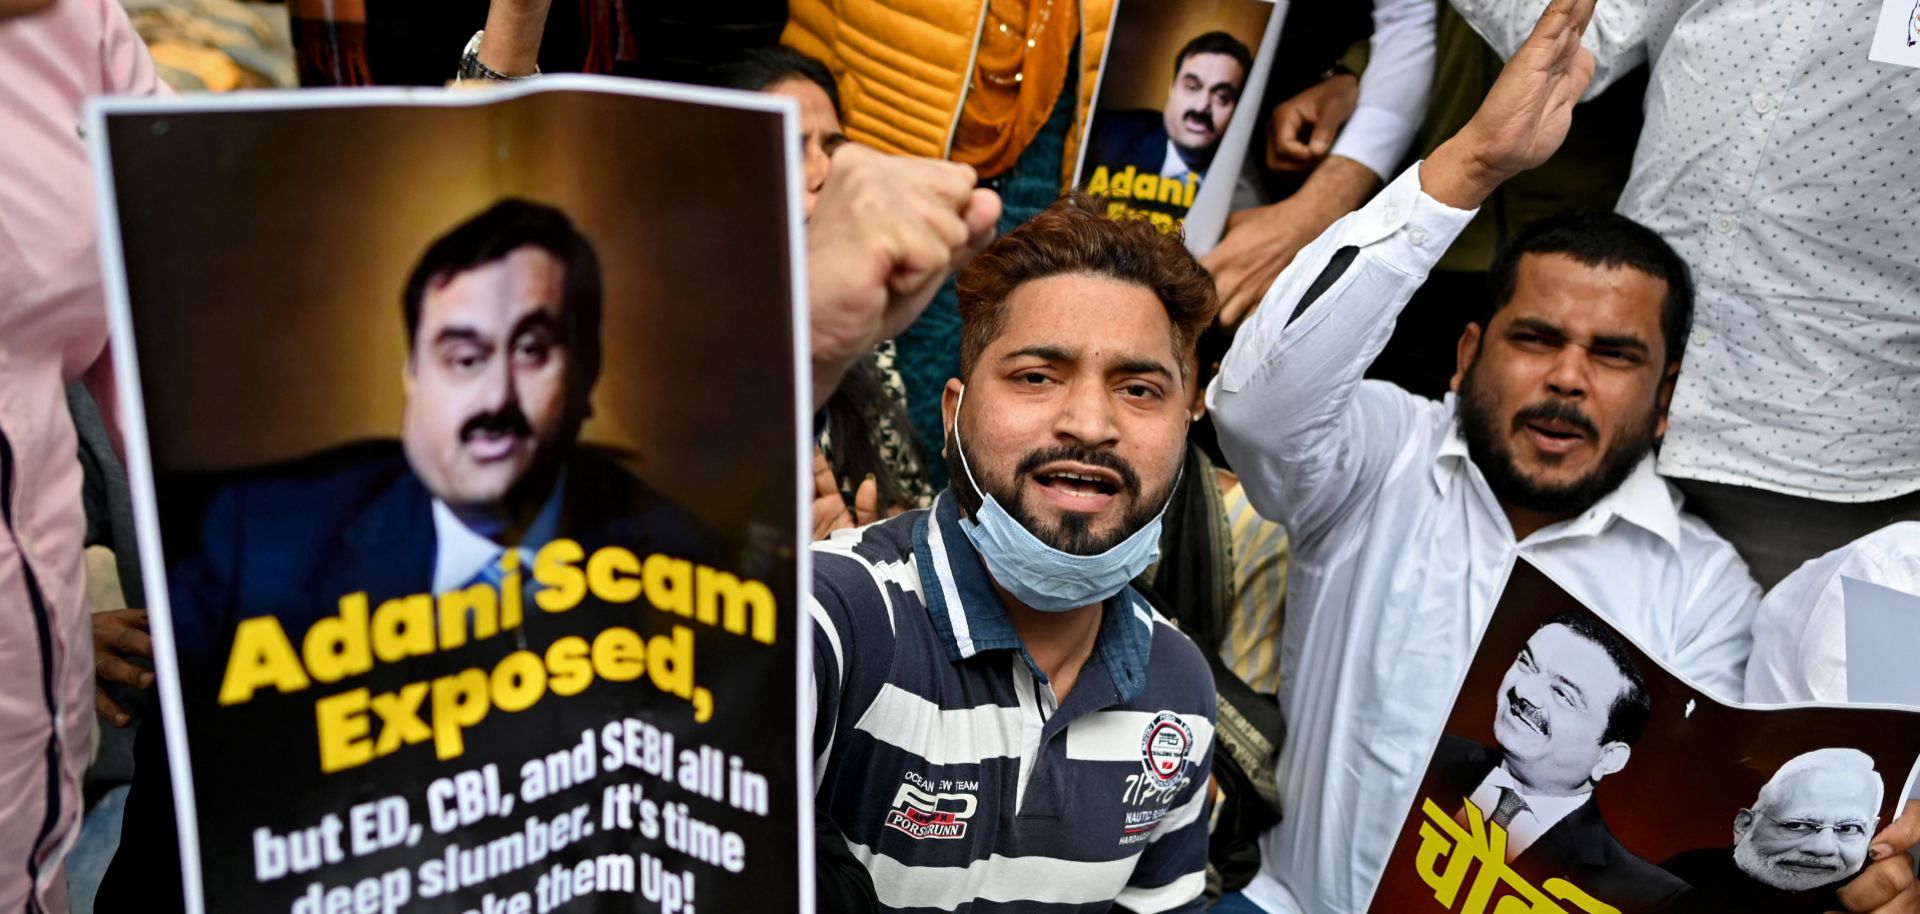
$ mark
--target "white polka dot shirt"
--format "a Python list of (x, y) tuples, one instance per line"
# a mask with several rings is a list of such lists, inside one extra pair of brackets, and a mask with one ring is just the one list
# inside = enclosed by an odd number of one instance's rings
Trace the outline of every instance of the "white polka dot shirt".
[[(1687, 259), (1698, 286), (1697, 310), (1658, 468), (1667, 476), (1760, 487), (1781, 493), (1835, 502), (1873, 502), (1920, 490), (1920, 70), (1868, 60), (1881, 0), (1601, 0), (1585, 41), (1599, 63), (1590, 96), (1643, 61), (1653, 61), (1644, 127), (1618, 211), (1657, 230)], [(1546, 0), (1453, 0), (1464, 16), (1504, 54), (1523, 42)]]

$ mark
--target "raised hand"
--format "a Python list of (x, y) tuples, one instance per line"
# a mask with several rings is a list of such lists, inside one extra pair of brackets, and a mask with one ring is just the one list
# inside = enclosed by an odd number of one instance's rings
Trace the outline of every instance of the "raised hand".
[(851, 143), (839, 147), (808, 226), (808, 259), (815, 408), (824, 403), (849, 365), (879, 342), (903, 331), (922, 311), (948, 275), (989, 242), (1002, 206), (994, 192), (975, 188), (975, 172), (965, 164), (889, 155)]
[[(1273, 109), (1266, 151), (1267, 168), (1278, 173), (1291, 174), (1309, 172), (1325, 160), (1340, 131), (1355, 112), (1359, 97), (1359, 78), (1350, 72), (1332, 76), (1286, 100)], [(1300, 135), (1310, 130), (1310, 136), (1303, 142)]]
[(1434, 198), (1457, 208), (1474, 208), (1507, 179), (1542, 163), (1561, 147), (1571, 126), (1572, 112), (1593, 75), (1594, 59), (1579, 43), (1593, 12), (1596, 0), (1552, 0), (1529, 37), (1512, 56), (1472, 119), (1422, 163), (1422, 188)]

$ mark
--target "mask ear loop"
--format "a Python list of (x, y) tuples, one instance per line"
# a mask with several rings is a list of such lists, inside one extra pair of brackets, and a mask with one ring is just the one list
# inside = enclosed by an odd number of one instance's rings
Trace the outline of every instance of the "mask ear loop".
[(964, 405), (964, 399), (966, 387), (963, 383), (955, 408), (953, 431), (956, 452), (968, 481), (976, 493), (976, 498), (983, 503), (986, 499), (986, 495), (971, 472), (969, 463), (966, 457), (960, 431), (961, 411)]

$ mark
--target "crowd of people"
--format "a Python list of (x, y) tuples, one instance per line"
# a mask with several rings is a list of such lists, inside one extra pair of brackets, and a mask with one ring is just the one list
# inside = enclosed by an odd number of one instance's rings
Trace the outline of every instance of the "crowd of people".
[[(1515, 556), (1540, 568), (1669, 669), (1727, 702), (1847, 701), (1843, 576), (1920, 593), (1920, 232), (1908, 215), (1920, 194), (1920, 70), (1868, 59), (1879, 0), (1375, 0), (1369, 17), (1337, 4), (1294, 3), (1267, 86), (1245, 86), (1251, 51), (1237, 42), (1190, 43), (1173, 68), (1202, 107), (1265, 91), (1240, 207), (1205, 257), (1144, 220), (1118, 220), (1070, 186), (1115, 4), (972, 0), (930, 5), (793, 0), (713, 28), (699, 82), (792, 97), (800, 114), (814, 424), (811, 599), (818, 910), (1361, 913)], [(0, 831), (0, 907), (59, 912), (95, 892), (68, 864), (97, 791), (85, 789), (97, 727), (128, 727), (154, 678), (135, 578), (131, 611), (89, 612), (87, 544), (117, 541), (90, 492), (120, 433), (80, 109), (90, 96), (168, 92), (116, 0), (0, 0)], [(1920, 799), (1893, 821), (1773, 832), (1815, 771), (1871, 810), (1855, 757), (1810, 757), (1781, 768), (1733, 823), (1734, 847), (1661, 868), (1636, 858), (1600, 875), (1648, 910), (1739, 910), (1724, 872), (1748, 854), (1831, 839), (1860, 874), (1805, 901), (1813, 911), (1920, 912)], [(1608, 714), (1567, 717), (1573, 766), (1440, 744), (1463, 771), (1459, 793), (1544, 847), (1639, 735), (1618, 717), (1640, 687), (1624, 666), (1595, 674), (1618, 697)], [(567, 68), (548, 38), (654, 24), (549, 0), (494, 0), (467, 46), (430, 49), (460, 83), (516, 81)], [(97, 910), (168, 910), (179, 903), (169, 836), (167, 782), (147, 771)], [(503, 493), (443, 491), (428, 478), (423, 494), (487, 548), (515, 549), (527, 525), (473, 526)], [(478, 236), (431, 290), (544, 247)], [(1611, 647), (1612, 634), (1556, 621), (1535, 653)], [(1174, 103), (1143, 127), (1193, 167)], [(644, 52), (588, 35), (585, 57), (644, 69)], [(911, 810), (961, 812), (967, 841), (921, 840), (941, 826)], [(1524, 831), (1530, 803), (1561, 813)]]

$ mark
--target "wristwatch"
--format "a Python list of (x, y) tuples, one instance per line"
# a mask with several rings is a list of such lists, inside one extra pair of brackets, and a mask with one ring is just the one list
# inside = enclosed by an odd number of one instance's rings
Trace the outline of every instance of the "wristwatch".
[[(1341, 75), (1360, 76), (1358, 72), (1346, 65), (1344, 61), (1337, 61), (1320, 75), (1320, 81), (1324, 81)], [(473, 47), (477, 47), (477, 42)]]
[(512, 76), (498, 72), (481, 61), (478, 56), (482, 41), (484, 29), (475, 32), (463, 50), (456, 76), (462, 80), (479, 80), (512, 81), (531, 79), (541, 74), (537, 66), (532, 74), (521, 76)]

